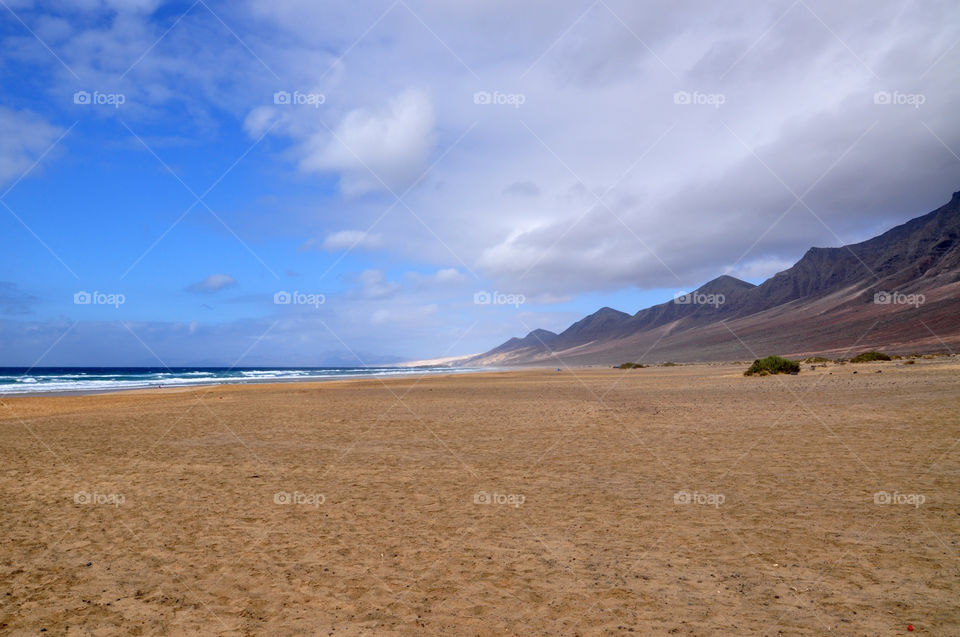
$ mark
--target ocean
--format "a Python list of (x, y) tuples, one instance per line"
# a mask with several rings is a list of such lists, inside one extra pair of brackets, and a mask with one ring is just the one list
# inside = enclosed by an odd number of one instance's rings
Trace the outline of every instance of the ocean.
[(0, 395), (10, 395), (65, 392), (80, 393), (156, 387), (170, 387), (303, 380), (318, 380), (359, 377), (389, 377), (470, 371), (445, 367), (384, 367), (158, 367), (0, 367)]

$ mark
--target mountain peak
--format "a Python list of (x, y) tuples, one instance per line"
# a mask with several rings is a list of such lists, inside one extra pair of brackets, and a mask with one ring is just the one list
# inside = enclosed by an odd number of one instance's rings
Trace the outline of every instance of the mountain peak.
[(631, 315), (608, 307), (604, 307), (575, 323), (561, 333), (560, 337), (565, 339), (576, 338), (588, 339), (598, 337), (611, 331), (629, 322)]
[(531, 331), (524, 337), (523, 341), (540, 340), (545, 341), (555, 338), (558, 334), (545, 329), (539, 328)]
[(724, 274), (706, 283), (695, 291), (701, 293), (716, 293), (729, 294), (735, 291), (746, 290), (756, 287), (754, 284), (744, 281), (732, 276)]
[(625, 313), (615, 309), (605, 306), (596, 311), (592, 316), (602, 317), (606, 317), (610, 316), (615, 317), (629, 317), (629, 315)]

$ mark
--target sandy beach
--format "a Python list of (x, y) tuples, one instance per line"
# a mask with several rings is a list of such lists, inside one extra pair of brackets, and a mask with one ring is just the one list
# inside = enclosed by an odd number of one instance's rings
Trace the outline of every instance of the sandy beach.
[(532, 370), (413, 378), (190, 388), (102, 395), (2, 398), (0, 404), (0, 634), (23, 635), (385, 635), (629, 635), (867, 635), (960, 634), (960, 360), (946, 359), (830, 366), (792, 376), (744, 378), (745, 365), (702, 365), (637, 369)]

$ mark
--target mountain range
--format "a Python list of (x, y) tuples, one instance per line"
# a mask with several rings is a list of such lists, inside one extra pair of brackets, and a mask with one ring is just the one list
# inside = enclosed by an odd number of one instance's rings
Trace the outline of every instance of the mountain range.
[(687, 294), (632, 314), (605, 307), (575, 323), (559, 334), (543, 329), (534, 330), (522, 338), (514, 338), (485, 353), (459, 361), (460, 365), (530, 365), (562, 363), (573, 365), (740, 360), (775, 354), (793, 357), (815, 355), (843, 357), (862, 350), (879, 349), (893, 353), (960, 351), (960, 191), (945, 205), (864, 242), (833, 248), (810, 248), (796, 264), (757, 285), (724, 274)]

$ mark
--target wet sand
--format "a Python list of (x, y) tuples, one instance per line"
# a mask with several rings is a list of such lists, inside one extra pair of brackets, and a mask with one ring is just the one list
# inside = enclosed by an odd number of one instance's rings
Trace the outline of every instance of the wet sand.
[(830, 366), (792, 376), (743, 378), (743, 364), (638, 369), (536, 370), (413, 378), (211, 387), (95, 395), (0, 398), (0, 634), (97, 635), (611, 634), (872, 635), (908, 634), (959, 635), (960, 624), (960, 360)]

